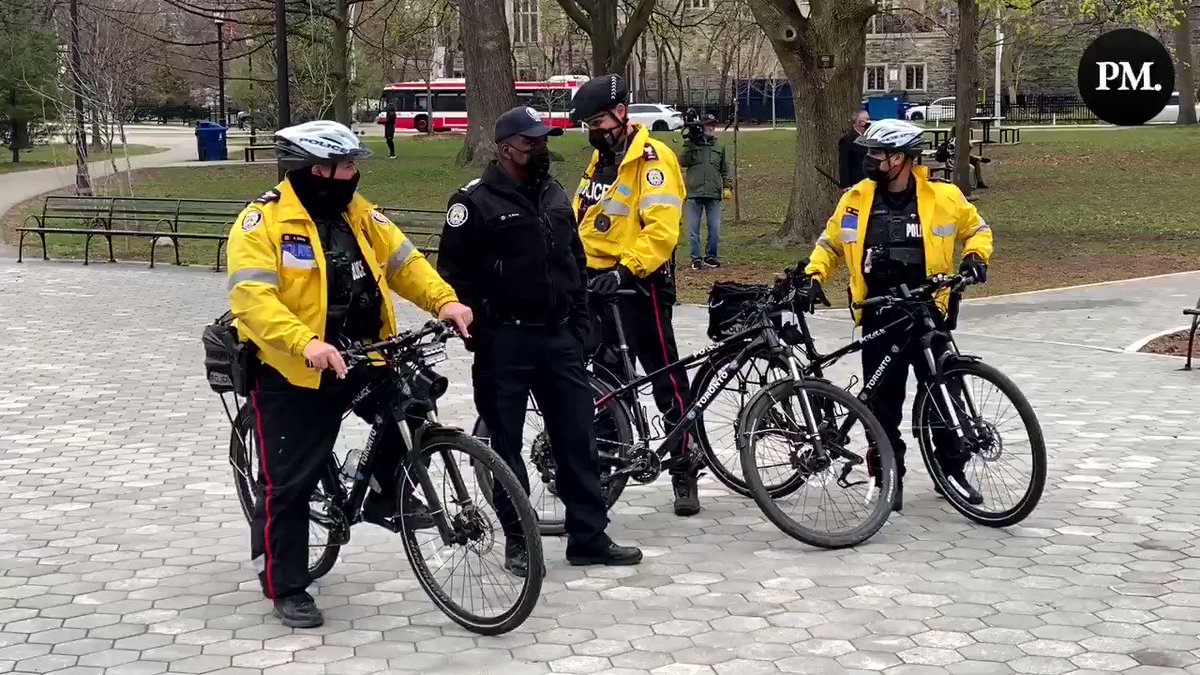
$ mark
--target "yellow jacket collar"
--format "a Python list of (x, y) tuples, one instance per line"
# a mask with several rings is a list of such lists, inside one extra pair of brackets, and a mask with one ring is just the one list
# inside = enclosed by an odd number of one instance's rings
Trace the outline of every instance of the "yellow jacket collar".
[(647, 128), (639, 124), (635, 123), (633, 125), (636, 130), (630, 141), (625, 154), (622, 160), (621, 165), (641, 159), (645, 152), (644, 147), (649, 139), (649, 132)]
[[(914, 165), (911, 170), (913, 176), (916, 181), (916, 187), (919, 199), (922, 194), (927, 195), (929, 199), (934, 198), (930, 180), (929, 179), (929, 168), (923, 165)], [(865, 179), (851, 187), (851, 192), (858, 196), (873, 197), (876, 183), (870, 179)]]

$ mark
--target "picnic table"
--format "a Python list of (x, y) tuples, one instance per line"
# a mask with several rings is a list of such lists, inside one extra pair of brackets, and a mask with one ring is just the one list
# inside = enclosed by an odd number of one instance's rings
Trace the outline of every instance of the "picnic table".
[(931, 146), (934, 150), (939, 147), (949, 139), (950, 129), (933, 128), (928, 130), (928, 128), (923, 130), (922, 134), (930, 134), (934, 137)]
[(989, 116), (971, 117), (971, 122), (978, 122), (982, 128), (982, 136), (980, 144), (980, 157), (983, 157), (984, 147), (986, 144), (990, 144), (994, 142), (991, 138), (991, 129), (992, 125), (1000, 122), (1003, 118)]

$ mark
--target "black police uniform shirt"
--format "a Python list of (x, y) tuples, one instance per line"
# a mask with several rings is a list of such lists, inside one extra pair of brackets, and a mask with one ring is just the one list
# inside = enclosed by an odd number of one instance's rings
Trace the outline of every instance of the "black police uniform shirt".
[(319, 218), (316, 223), (326, 261), (328, 310), (327, 319), (327, 342), (333, 342), (341, 338), (352, 341), (377, 339), (382, 328), (381, 307), (382, 298), (377, 281), (373, 278), (350, 226), (341, 218)]
[(475, 311), (477, 319), (485, 325), (510, 322), (545, 324), (569, 320), (573, 325), (586, 319), (585, 259), (568, 195), (557, 181), (550, 179), (536, 186), (519, 185), (496, 162), (486, 168), (482, 177), (467, 184), (450, 196), (437, 262), (438, 273), (457, 291), (459, 298)]
[[(579, 211), (576, 215), (576, 219), (581, 222), (589, 209), (600, 201), (616, 181), (618, 172), (618, 162), (622, 158), (618, 157), (611, 162), (607, 162), (597, 165), (586, 186), (581, 189)], [(607, 228), (602, 228), (602, 220), (598, 218), (596, 224), (597, 230), (604, 232)]]
[(900, 192), (890, 192), (880, 186), (876, 191), (868, 222), (865, 240), (865, 253), (863, 257), (863, 273), (867, 283), (869, 297), (882, 295), (903, 284), (913, 287), (924, 282), (926, 277), (923, 236), (918, 213), (915, 181), (910, 181), (908, 188)]

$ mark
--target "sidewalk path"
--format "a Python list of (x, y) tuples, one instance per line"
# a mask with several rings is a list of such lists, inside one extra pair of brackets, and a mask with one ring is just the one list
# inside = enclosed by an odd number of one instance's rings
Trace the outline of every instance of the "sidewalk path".
[[(7, 215), (8, 211), (18, 204), (42, 194), (72, 185), (75, 179), (75, 166), (71, 165), (5, 174), (0, 179), (0, 219)], [(162, 152), (131, 157), (128, 164), (134, 169), (150, 168), (195, 159), (195, 140), (193, 135), (178, 133), (158, 133), (140, 130), (128, 134), (129, 142), (164, 148)], [(113, 173), (111, 161), (104, 160), (89, 163), (90, 174), (93, 180)], [(118, 170), (125, 170), (124, 159), (117, 159)]]

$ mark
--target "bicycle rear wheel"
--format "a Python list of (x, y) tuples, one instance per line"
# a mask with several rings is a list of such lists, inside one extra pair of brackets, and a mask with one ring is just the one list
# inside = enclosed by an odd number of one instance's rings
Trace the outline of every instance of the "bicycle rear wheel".
[[(913, 432), (918, 441), (923, 459), (932, 479), (955, 509), (974, 522), (993, 527), (1005, 527), (1021, 522), (1034, 510), (1044, 490), (1047, 468), (1046, 451), (1042, 430), (1032, 407), (1017, 386), (997, 369), (979, 361), (953, 360), (946, 365), (944, 375), (964, 437), (960, 449), (948, 414), (941, 412), (941, 389), (922, 384), (914, 401)], [(957, 472), (959, 464), (966, 479), (983, 495), (983, 504), (972, 505), (948, 475)], [(944, 459), (939, 459), (938, 440), (949, 447)]]
[[(252, 406), (246, 403), (236, 417), (230, 440), (230, 462), (233, 469), (235, 488), (242, 510), (248, 522), (252, 519), (256, 508), (256, 485), (261, 479), (255, 418)], [(337, 535), (318, 521), (329, 521), (331, 512), (335, 510), (333, 495), (341, 494), (332, 482), (333, 473), (327, 471), (320, 481), (310, 500), (308, 573), (315, 580), (327, 574), (335, 564), (341, 547), (337, 540)]]
[[(521, 625), (532, 611), (538, 599), (544, 574), (544, 561), (536, 517), (514, 473), (497, 455), (476, 439), (458, 431), (442, 430), (428, 432), (418, 458), (428, 471), (429, 487), (421, 486), (426, 504), (441, 506), (434, 519), (446, 519), (451, 537), (445, 541), (437, 528), (417, 530), (401, 519), (401, 532), (406, 554), (419, 583), (436, 605), (455, 622), (473, 632), (486, 635), (503, 634)], [(483, 492), (482, 481), (468, 479), (482, 470), (489, 474), (489, 485), (500, 490), (512, 504), (512, 517), (507, 528), (502, 528), (502, 519)], [(511, 539), (524, 545), (529, 557), (528, 573), (521, 578), (505, 569), (505, 545)], [(410, 480), (405, 481), (405, 491), (410, 493), (417, 476), (410, 471)]]
[[(788, 535), (812, 546), (832, 549), (854, 546), (875, 534), (888, 519), (897, 480), (894, 453), (880, 424), (863, 403), (847, 392), (821, 380), (785, 381), (773, 384), (756, 395), (739, 420), (738, 441), (743, 474), (755, 500), (768, 519)], [(871, 448), (879, 448), (879, 466), (870, 471), (866, 459)], [(773, 495), (766, 486), (781, 485), (781, 489)]]
[[(764, 345), (761, 351), (756, 351), (737, 373), (713, 399), (707, 408), (696, 415), (695, 438), (705, 457), (706, 464), (716, 479), (732, 491), (744, 497), (751, 497), (751, 492), (743, 475), (736, 436), (739, 416), (756, 393), (774, 382), (790, 378), (790, 370), (787, 361), (774, 353)], [(735, 354), (718, 362), (708, 361), (700, 366), (694, 379), (692, 400), (696, 400), (707, 389), (718, 372), (736, 358)], [(766, 487), (773, 493), (786, 486), (786, 482)]]

